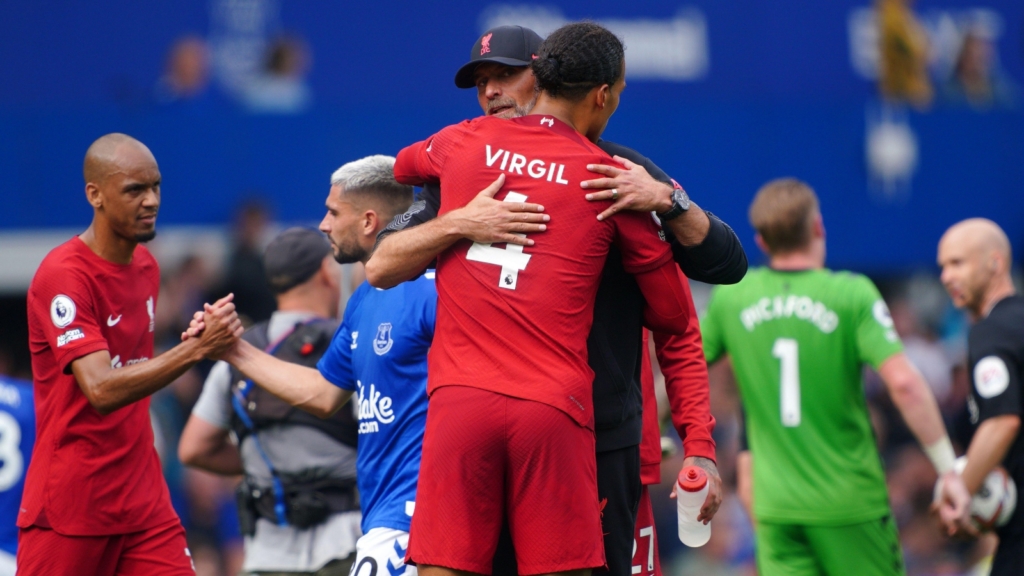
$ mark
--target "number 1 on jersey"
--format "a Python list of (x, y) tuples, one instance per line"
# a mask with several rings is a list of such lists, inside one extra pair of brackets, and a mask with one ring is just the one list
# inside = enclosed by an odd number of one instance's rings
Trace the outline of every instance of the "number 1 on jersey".
[(772, 355), (780, 360), (780, 407), (782, 424), (787, 427), (797, 427), (800, 423), (801, 417), (798, 348), (797, 340), (786, 338), (779, 338), (774, 343), (772, 350)]
[[(512, 290), (516, 289), (519, 271), (524, 270), (531, 256), (523, 253), (523, 246), (515, 244), (507, 243), (504, 249), (495, 248), (491, 243), (484, 244), (475, 241), (468, 251), (467, 256), (468, 260), (498, 265), (502, 267), (498, 287)], [(528, 196), (515, 192), (509, 192), (503, 200), (505, 202), (524, 202)], [(512, 233), (517, 236), (526, 237), (521, 233)]]

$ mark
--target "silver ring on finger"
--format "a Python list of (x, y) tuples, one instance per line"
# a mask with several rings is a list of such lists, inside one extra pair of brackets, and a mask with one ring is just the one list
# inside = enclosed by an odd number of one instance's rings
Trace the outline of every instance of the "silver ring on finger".
[(618, 197), (618, 190), (616, 189), (612, 189), (611, 192), (611, 199), (614, 201), (616, 201)]

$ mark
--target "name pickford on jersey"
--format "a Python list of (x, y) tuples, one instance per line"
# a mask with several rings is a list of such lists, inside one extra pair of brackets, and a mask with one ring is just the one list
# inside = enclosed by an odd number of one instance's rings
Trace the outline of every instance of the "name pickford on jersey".
[(741, 311), (740, 319), (747, 331), (752, 332), (757, 325), (774, 319), (794, 317), (811, 322), (820, 330), (827, 334), (833, 332), (838, 325), (839, 321), (838, 315), (824, 304), (816, 301), (807, 296), (793, 295), (777, 295), (772, 298), (764, 297)]

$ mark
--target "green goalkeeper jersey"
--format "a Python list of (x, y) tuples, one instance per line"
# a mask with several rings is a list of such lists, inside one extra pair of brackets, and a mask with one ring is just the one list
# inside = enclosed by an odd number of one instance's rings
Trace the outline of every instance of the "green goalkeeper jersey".
[(902, 348), (887, 308), (875, 286), (863, 275), (825, 270), (782, 271), (760, 268), (750, 271), (739, 284), (715, 288), (701, 326), (706, 357), (709, 364), (727, 354), (732, 362), (745, 414), (747, 440), (752, 455), (754, 516), (764, 522), (830, 525), (852, 524), (884, 516), (889, 510), (887, 490), (863, 391), (862, 369), (865, 363), (876, 368)]

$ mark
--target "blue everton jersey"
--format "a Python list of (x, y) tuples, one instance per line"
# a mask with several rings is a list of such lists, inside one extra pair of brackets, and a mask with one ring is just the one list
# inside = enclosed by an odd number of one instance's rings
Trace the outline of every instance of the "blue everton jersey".
[(387, 528), (408, 531), (414, 507), (427, 410), (427, 354), (432, 343), (436, 316), (437, 296), (433, 270), (421, 277), (387, 290), (376, 289), (364, 282), (349, 300), (342, 322), (329, 348), (318, 364), (318, 369), (327, 380), (342, 388), (355, 391), (358, 402), (359, 433), (357, 475), (363, 516), (362, 529), (364, 533), (374, 528)]
[(0, 376), (0, 549), (13, 555), (16, 551), (18, 532), (16, 525), (23, 489), (25, 472), (28, 466), (35, 439), (35, 417), (32, 384), (26, 381)]

